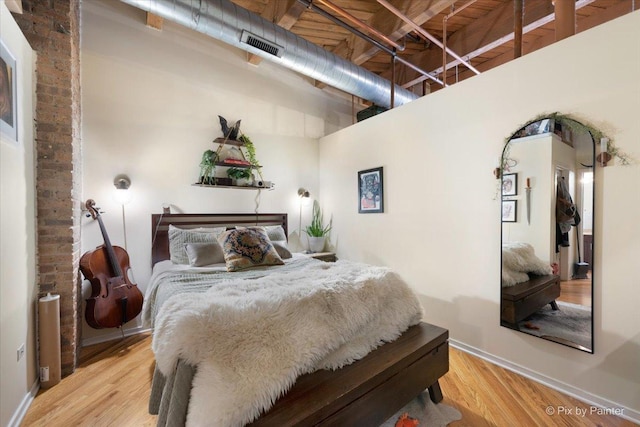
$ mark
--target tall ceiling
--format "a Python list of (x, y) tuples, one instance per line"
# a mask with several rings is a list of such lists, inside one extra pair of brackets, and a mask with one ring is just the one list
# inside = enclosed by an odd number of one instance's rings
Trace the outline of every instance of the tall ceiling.
[[(439, 90), (442, 85), (398, 61), (392, 61), (393, 42), (397, 45), (396, 52), (397, 57), (412, 64), (436, 79), (443, 81), (443, 50), (439, 47), (445, 37), (444, 30), (446, 26), (446, 46), (458, 57), (469, 63), (480, 73), (514, 59), (514, 28), (516, 3), (521, 1), (523, 5), (523, 31), (521, 47), (522, 56), (556, 42), (556, 26), (554, 6), (551, 0), (316, 0), (231, 0), (236, 4), (356, 64), (421, 95)], [(631, 12), (635, 3), (631, 0), (576, 0), (575, 27), (577, 33)], [(446, 84), (453, 84), (477, 74), (450, 55), (446, 57)], [(387, 52), (326, 17), (327, 13), (348, 24), (388, 48)], [(389, 5), (429, 34), (424, 34), (389, 10), (382, 3)], [(250, 54), (247, 60), (259, 65), (261, 58)], [(359, 25), (352, 17), (371, 28)], [(555, 2), (569, 2), (574, 0), (555, 0)], [(317, 82), (316, 86), (325, 87), (323, 83)], [(387, 37), (386, 42), (379, 35)]]

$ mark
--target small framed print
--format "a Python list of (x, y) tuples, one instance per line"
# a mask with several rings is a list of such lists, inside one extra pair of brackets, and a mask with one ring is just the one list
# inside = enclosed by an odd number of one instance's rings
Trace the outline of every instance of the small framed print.
[(0, 39), (0, 131), (4, 134), (14, 143), (18, 144), (17, 103), (16, 59), (11, 54), (3, 42)]
[(365, 170), (358, 172), (358, 194), (359, 196), (358, 213), (384, 213), (383, 182), (383, 168), (381, 167)]
[(513, 196), (517, 195), (517, 173), (510, 173), (508, 174), (504, 174), (502, 178), (502, 196)]
[(502, 200), (502, 222), (517, 222), (517, 200)]

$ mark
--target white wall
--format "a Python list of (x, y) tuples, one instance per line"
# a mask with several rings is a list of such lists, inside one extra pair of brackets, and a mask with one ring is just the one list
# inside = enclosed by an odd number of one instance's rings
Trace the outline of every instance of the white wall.
[[(517, 165), (509, 169), (509, 173), (518, 173), (518, 187), (517, 196), (507, 197), (511, 200), (517, 200), (517, 221), (513, 223), (509, 222), (502, 222), (502, 242), (525, 242), (532, 245), (537, 256), (541, 259), (551, 263), (555, 261), (555, 204), (554, 169), (552, 165), (552, 141), (559, 138), (553, 134), (542, 134), (511, 140), (509, 152), (509, 158), (517, 160)], [(531, 223), (527, 223), (526, 178), (530, 179), (531, 190), (530, 194), (531, 204)]]
[[(18, 144), (13, 143), (4, 134), (0, 134), (0, 317), (0, 426), (13, 425), (21, 417), (17, 414), (25, 411), (32, 396), (30, 392), (36, 381), (35, 312), (37, 294), (35, 260), (35, 221), (33, 111), (33, 78), (35, 55), (11, 15), (4, 2), (0, 2), (0, 38), (16, 60), (18, 92), (17, 101)], [(25, 356), (17, 361), (17, 349), (21, 344), (25, 344)]]
[[(211, 140), (222, 135), (217, 115), (225, 116), (231, 122), (242, 119), (241, 130), (253, 139), (265, 179), (276, 183), (275, 190), (260, 192), (260, 212), (288, 212), (292, 244), (296, 244), (299, 212), (297, 189), (303, 186), (318, 196), (318, 139), (326, 134), (351, 124), (351, 104), (328, 96), (303, 77), (265, 61), (257, 67), (246, 63), (246, 53), (166, 21), (161, 32), (144, 26), (145, 13), (118, 2), (83, 2), (82, 10), (83, 199), (93, 198), (104, 211), (102, 216), (113, 245), (124, 246), (121, 208), (112, 198), (114, 177), (123, 172), (131, 178), (132, 203), (125, 205), (127, 248), (138, 285), (144, 293), (150, 274), (151, 214), (161, 212), (162, 203), (171, 203), (174, 212), (198, 213), (211, 212), (254, 212), (257, 191), (203, 188), (191, 186), (198, 179), (199, 163), (203, 152), (214, 147)], [(84, 218), (82, 230), (82, 253), (103, 243), (96, 221)], [(119, 332), (114, 330), (96, 331), (85, 326), (82, 335), (84, 343)], [(303, 221), (307, 223), (310, 209), (306, 209)], [(132, 328), (138, 326), (133, 322), (126, 326)], [(86, 288), (84, 298), (91, 292)]]
[[(595, 290), (595, 354), (589, 354), (500, 327), (500, 204), (496, 196), (498, 182), (491, 173), (498, 163), (504, 140), (523, 124), (542, 113), (558, 112), (571, 114), (600, 128), (614, 139), (619, 148), (640, 160), (640, 79), (640, 12), (634, 12), (406, 105), (320, 139), (320, 180), (324, 212), (334, 215), (332, 237), (339, 256), (394, 267), (420, 294), (428, 321), (449, 328), (451, 336), (460, 345), (501, 360), (587, 398), (626, 407), (626, 413), (640, 419), (640, 324), (637, 320), (637, 304), (640, 299), (640, 272), (637, 267), (640, 245), (640, 162), (632, 166), (610, 166), (596, 171)], [(385, 214), (357, 214), (356, 171), (384, 165)]]

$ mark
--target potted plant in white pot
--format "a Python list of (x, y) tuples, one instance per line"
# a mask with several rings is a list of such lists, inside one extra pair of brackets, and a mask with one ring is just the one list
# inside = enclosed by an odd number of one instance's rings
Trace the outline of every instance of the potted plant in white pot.
[(305, 231), (308, 236), (309, 246), (309, 250), (314, 253), (320, 252), (324, 249), (326, 237), (331, 229), (331, 223), (325, 226), (323, 223), (323, 216), (318, 202), (314, 200), (312, 219), (311, 224), (306, 227)]
[(252, 179), (251, 170), (248, 168), (240, 168), (232, 167), (227, 170), (227, 174), (230, 178), (234, 179), (235, 185), (240, 186), (247, 186), (251, 184)]

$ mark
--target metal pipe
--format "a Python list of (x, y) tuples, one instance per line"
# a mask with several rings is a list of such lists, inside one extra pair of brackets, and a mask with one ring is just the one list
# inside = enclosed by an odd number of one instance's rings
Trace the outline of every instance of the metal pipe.
[[(227, 0), (122, 0), (123, 2), (152, 13), (240, 49), (244, 50), (338, 89), (385, 107), (389, 107), (389, 80), (384, 78), (324, 49), (265, 19)], [(401, 87), (395, 87), (395, 101), (399, 106), (415, 99), (419, 96)], [(261, 48), (266, 44), (269, 49)]]
[(469, 6), (478, 0), (470, 0), (459, 8), (454, 10), (443, 18), (443, 62), (442, 73), (443, 77), (442, 78), (444, 82), (446, 82), (447, 60), (447, 23), (449, 18), (455, 15), (465, 9)]
[(405, 47), (402, 45), (400, 45), (379, 31), (363, 22), (353, 15), (338, 6), (327, 0), (313, 0), (314, 3), (318, 3), (323, 5), (332, 11), (344, 17), (351, 23), (363, 29), (370, 34), (374, 35), (378, 38), (384, 41), (388, 44), (392, 46), (396, 49), (400, 51), (404, 51)]
[(447, 86), (444, 83), (424, 70), (396, 55), (393, 50), (385, 46), (376, 40), (373, 39), (367, 35), (356, 29), (320, 8), (316, 6), (309, 0), (297, 0), (310, 9), (335, 23), (336, 24), (350, 31), (369, 42), (381, 50), (390, 55), (395, 56), (398, 61), (426, 77), (443, 86)]
[(393, 109), (394, 107), (395, 84), (396, 77), (395, 74), (395, 63), (396, 55), (392, 55), (394, 56), (391, 56), (391, 82), (390, 105), (390, 109)]
[(433, 42), (435, 44), (441, 48), (447, 50), (445, 51), (458, 60), (464, 65), (475, 73), (480, 74), (478, 70), (450, 49), (444, 47), (444, 46), (440, 41), (414, 22), (393, 6), (385, 0), (377, 0), (379, 3), (390, 11), (408, 24), (416, 31)]

